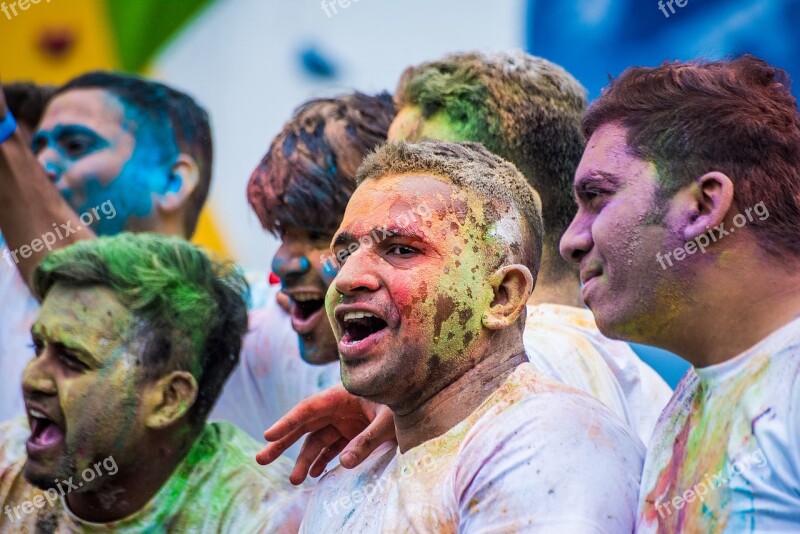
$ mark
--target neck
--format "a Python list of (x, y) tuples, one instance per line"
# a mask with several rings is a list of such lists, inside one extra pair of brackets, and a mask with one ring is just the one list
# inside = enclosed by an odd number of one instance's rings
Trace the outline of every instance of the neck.
[(84, 491), (66, 494), (66, 499), (72, 513), (83, 520), (98, 523), (106, 523), (121, 520), (135, 513), (146, 505), (168, 480), (185, 457), (198, 434), (194, 432), (185, 434), (185, 438), (175, 443), (176, 431), (173, 429), (169, 436), (155, 439), (137, 449), (147, 452), (147, 469), (141, 467), (141, 458), (135, 459), (126, 471), (121, 466), (115, 475), (104, 474), (107, 478), (101, 486)]
[(700, 270), (690, 289), (684, 294), (691, 295), (684, 304), (688, 313), (681, 313), (658, 345), (681, 356), (697, 367), (704, 367), (724, 362), (744, 352), (786, 324), (800, 316), (800, 279), (797, 262), (793, 265), (788, 261), (780, 262), (755, 246), (746, 251), (736, 253), (737, 262), (726, 265), (723, 270), (718, 266)]
[(405, 452), (448, 431), (468, 416), (503, 383), (518, 365), (528, 361), (521, 344), (512, 351), (498, 351), (488, 356), (408, 414), (394, 414), (395, 427), (398, 444), (401, 452)]
[(579, 275), (575, 267), (564, 261), (559, 254), (557, 247), (545, 246), (542, 253), (542, 261), (535, 288), (527, 303), (528, 305), (547, 304), (556, 304), (582, 308), (583, 302), (581, 296)]

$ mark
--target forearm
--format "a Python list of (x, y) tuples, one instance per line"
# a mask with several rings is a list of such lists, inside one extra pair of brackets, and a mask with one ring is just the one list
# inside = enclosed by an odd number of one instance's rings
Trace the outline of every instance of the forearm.
[(90, 239), (95, 237), (92, 231), (81, 224), (77, 214), (73, 211), (50, 181), (27, 145), (24, 135), (18, 130), (0, 146), (0, 227), (11, 254), (4, 260), (14, 262), (25, 280), (29, 282), (36, 267), (51, 250), (67, 246), (81, 239)]

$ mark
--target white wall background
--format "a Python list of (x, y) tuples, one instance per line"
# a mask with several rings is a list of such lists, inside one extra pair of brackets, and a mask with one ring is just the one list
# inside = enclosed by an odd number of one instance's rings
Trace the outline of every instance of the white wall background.
[[(509, 50), (523, 47), (524, 0), (351, 0), (348, 8), (337, 7), (338, 13), (327, 16), (318, 0), (224, 0), (207, 10), (161, 54), (155, 66), (157, 76), (193, 95), (210, 111), (214, 131), (216, 156), (210, 206), (233, 256), (250, 268), (267, 269), (278, 242), (263, 231), (246, 201), (245, 188), (249, 175), (263, 156), (273, 138), (298, 105), (308, 98), (336, 94), (356, 89), (370, 93), (393, 89), (404, 67), (459, 50)], [(341, 68), (335, 84), (306, 74), (299, 60), (300, 51), (312, 44)]]

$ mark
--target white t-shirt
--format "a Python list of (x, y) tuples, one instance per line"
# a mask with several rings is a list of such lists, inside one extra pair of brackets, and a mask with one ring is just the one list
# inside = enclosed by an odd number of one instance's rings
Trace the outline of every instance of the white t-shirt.
[[(290, 317), (277, 303), (276, 297), (280, 287), (252, 284), (253, 303), (262, 306), (249, 312), (249, 330), (243, 341), (239, 364), (231, 374), (209, 420), (224, 420), (234, 423), (263, 444), (263, 432), (302, 400), (340, 382), (340, 369), (338, 361), (321, 366), (308, 364), (300, 357), (298, 336), (291, 326)], [(294, 459), (298, 455), (302, 440), (283, 453)]]
[(542, 304), (534, 306), (529, 306), (524, 337), (525, 348), (529, 359), (541, 374), (595, 396), (630, 426), (644, 444), (648, 444), (658, 417), (672, 395), (672, 390), (656, 372), (636, 355), (627, 343), (610, 339), (602, 335), (597, 327), (591, 311), (575, 307), (550, 304)]
[(28, 362), (34, 355), (30, 329), (38, 313), (39, 305), (19, 273), (17, 268), (0, 235), (0, 423), (24, 413), (24, 404), (22, 399), (21, 386), (22, 374)]
[(400, 455), (395, 443), (382, 444), (361, 466), (348, 471), (338, 466), (322, 478), (314, 490), (300, 532), (317, 534), (325, 532), (573, 532), (632, 532), (635, 521), (635, 509), (644, 449), (638, 439), (604, 406), (586, 394), (540, 377), (529, 362), (521, 364), (477, 410), (449, 431)]
[(638, 526), (639, 532), (800, 532), (800, 368), (800, 319), (796, 319), (773, 333), (743, 354), (723, 363), (699, 369), (692, 368), (678, 385), (674, 396), (659, 420), (651, 442), (644, 470), (640, 497)]

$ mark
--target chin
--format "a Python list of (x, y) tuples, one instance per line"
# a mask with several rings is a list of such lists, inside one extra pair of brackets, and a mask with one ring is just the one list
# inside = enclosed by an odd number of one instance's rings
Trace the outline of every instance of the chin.
[[(39, 489), (46, 490), (57, 486), (56, 480), (67, 480), (74, 475), (74, 469), (70, 469), (64, 465), (49, 468), (40, 466), (28, 459), (25, 464), (24, 469), (24, 476), (28, 483)], [(62, 459), (61, 464), (68, 463)]]

